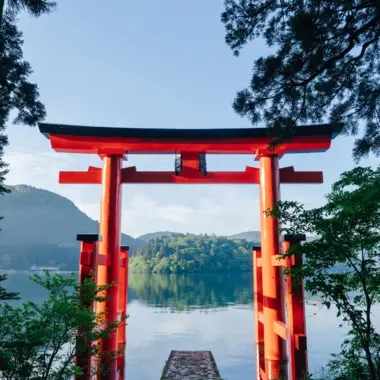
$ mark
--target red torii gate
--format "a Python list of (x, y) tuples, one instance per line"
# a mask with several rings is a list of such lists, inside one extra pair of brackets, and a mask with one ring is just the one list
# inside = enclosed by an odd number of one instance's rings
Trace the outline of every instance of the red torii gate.
[[(102, 240), (99, 245), (99, 253), (87, 246), (96, 239), (92, 234), (89, 238), (81, 237), (82, 245), (81, 253), (90, 251), (94, 255), (92, 261), (85, 255), (81, 255), (81, 269), (83, 273), (83, 262), (95, 269), (97, 285), (115, 283), (109, 290), (109, 299), (106, 304), (107, 321), (116, 321), (119, 313), (126, 313), (126, 297), (128, 264), (126, 247), (122, 251), (120, 246), (121, 224), (121, 184), (260, 184), (261, 247), (253, 247), (253, 260), (255, 303), (255, 329), (257, 372), (260, 379), (277, 379), (284, 376), (296, 380), (307, 371), (307, 363), (303, 288), (292, 289), (290, 280), (285, 286), (279, 267), (284, 266), (300, 265), (300, 261), (278, 260), (281, 251), (277, 219), (264, 216), (264, 211), (273, 208), (274, 203), (280, 199), (280, 183), (323, 183), (323, 172), (296, 172), (293, 167), (279, 168), (279, 159), (286, 153), (323, 152), (330, 148), (331, 141), (342, 129), (342, 124), (328, 124), (298, 127), (292, 139), (269, 149), (273, 131), (265, 128), (249, 129), (146, 129), (73, 126), (42, 123), (38, 126), (42, 134), (49, 138), (53, 149), (58, 152), (89, 154), (98, 154), (103, 161), (103, 168), (89, 167), (88, 171), (64, 171), (59, 173), (59, 182), (63, 184), (102, 184), (100, 222), (100, 233)], [(242, 172), (206, 172), (206, 154), (251, 154), (260, 162), (258, 168), (248, 166)], [(121, 167), (126, 154), (176, 154), (176, 171), (137, 171), (135, 167)], [(118, 350), (125, 342), (125, 330), (122, 326), (123, 331), (116, 332), (103, 342), (105, 350)], [(110, 369), (104, 378), (108, 380), (124, 379), (123, 359), (110, 361)], [(292, 243), (298, 243), (303, 238), (288, 236), (284, 244), (286, 251)], [(104, 305), (97, 305), (96, 312), (105, 311)]]

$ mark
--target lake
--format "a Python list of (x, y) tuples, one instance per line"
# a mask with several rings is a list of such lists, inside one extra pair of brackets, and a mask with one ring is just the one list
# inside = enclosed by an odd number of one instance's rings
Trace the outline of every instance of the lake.
[[(146, 275), (130, 274), (128, 299), (127, 358), (127, 380), (154, 380), (158, 379), (171, 350), (210, 350), (213, 354), (223, 379), (232, 380), (255, 379), (254, 328), (252, 278), (251, 274), (228, 275), (224, 274), (180, 275)], [(328, 311), (321, 307), (317, 300), (309, 300), (306, 307), (308, 342), (310, 372), (318, 371), (329, 360), (329, 353), (338, 352), (345, 330), (337, 326), (342, 322), (336, 317), (336, 313), (332, 308)], [(21, 292), (22, 299), (41, 302), (47, 295), (35, 284), (31, 283), (26, 274), (11, 274), (6, 285), (9, 290)]]

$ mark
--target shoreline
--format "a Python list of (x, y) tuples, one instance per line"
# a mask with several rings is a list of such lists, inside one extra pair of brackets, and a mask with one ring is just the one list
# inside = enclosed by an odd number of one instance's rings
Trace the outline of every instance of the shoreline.
[[(31, 274), (44, 273), (44, 271), (36, 270), (15, 270), (11, 269), (7, 270), (0, 269), (0, 275), (3, 274)], [(48, 272), (56, 274), (63, 274), (78, 273), (78, 271), (57, 271), (53, 270), (55, 271), (48, 271)]]

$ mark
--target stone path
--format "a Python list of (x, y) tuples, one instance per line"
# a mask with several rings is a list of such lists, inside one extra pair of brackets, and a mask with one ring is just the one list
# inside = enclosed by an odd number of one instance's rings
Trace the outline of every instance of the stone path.
[(220, 375), (213, 356), (210, 351), (171, 351), (169, 358), (162, 374), (161, 380), (217, 380), (221, 379)]

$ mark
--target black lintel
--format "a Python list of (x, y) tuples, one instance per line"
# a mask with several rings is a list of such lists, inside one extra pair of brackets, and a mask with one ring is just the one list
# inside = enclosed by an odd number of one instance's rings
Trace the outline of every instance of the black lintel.
[(83, 241), (89, 242), (102, 241), (102, 236), (98, 234), (89, 233), (85, 234), (87, 233), (83, 234), (78, 234), (77, 237), (77, 241)]
[[(272, 128), (237, 128), (215, 129), (211, 128), (199, 129), (170, 129), (148, 128), (122, 128), (104, 127), (82, 126), (58, 124), (46, 123), (39, 123), (39, 131), (48, 138), (50, 134), (61, 135), (102, 137), (139, 138), (187, 139), (215, 139), (272, 137), (276, 137), (276, 131)], [(297, 126), (293, 136), (299, 136), (332, 135), (340, 133), (343, 127), (343, 123), (332, 123), (328, 124)]]
[(295, 243), (299, 243), (299, 242), (307, 240), (306, 239), (306, 235), (304, 234), (285, 234), (284, 237), (284, 241)]

